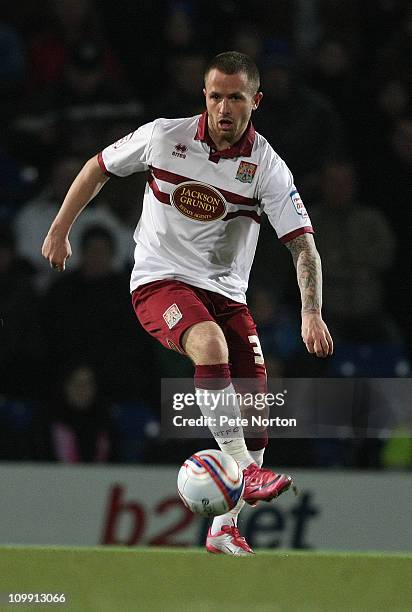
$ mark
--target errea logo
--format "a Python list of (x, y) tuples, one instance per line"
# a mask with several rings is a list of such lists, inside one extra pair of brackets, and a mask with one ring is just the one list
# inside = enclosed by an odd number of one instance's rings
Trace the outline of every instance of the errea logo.
[(172, 155), (178, 157), (185, 159), (186, 157), (187, 146), (185, 144), (177, 143), (174, 147), (174, 151), (172, 151)]

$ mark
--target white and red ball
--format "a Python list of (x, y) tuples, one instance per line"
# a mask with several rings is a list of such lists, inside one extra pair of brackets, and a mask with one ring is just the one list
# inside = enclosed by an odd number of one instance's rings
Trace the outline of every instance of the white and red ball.
[(229, 455), (218, 450), (212, 449), (199, 451), (187, 459), (180, 468), (177, 481), (178, 492), (183, 502), (192, 512), (208, 517), (222, 515), (234, 508), (242, 496), (244, 488), (244, 480), (243, 473), (235, 459)]

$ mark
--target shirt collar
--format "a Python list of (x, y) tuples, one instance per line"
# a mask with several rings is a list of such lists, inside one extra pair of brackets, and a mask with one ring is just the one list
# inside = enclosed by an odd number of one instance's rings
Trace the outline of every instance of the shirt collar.
[(255, 130), (250, 120), (247, 127), (239, 140), (230, 148), (219, 151), (215, 150), (216, 146), (209, 134), (208, 129), (208, 114), (206, 110), (200, 117), (198, 123), (197, 131), (195, 136), (195, 140), (199, 140), (209, 145), (212, 150), (209, 157), (212, 161), (217, 161), (221, 158), (249, 157), (251, 154), (255, 138)]

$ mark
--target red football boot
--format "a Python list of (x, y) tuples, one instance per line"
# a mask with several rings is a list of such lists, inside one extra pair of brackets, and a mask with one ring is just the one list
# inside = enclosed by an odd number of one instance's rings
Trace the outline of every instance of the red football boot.
[(223, 525), (220, 531), (213, 535), (211, 533), (211, 529), (209, 529), (206, 541), (206, 548), (208, 552), (216, 554), (226, 554), (234, 556), (243, 556), (256, 554), (248, 544), (245, 538), (241, 536), (237, 527), (228, 525)]
[(297, 491), (291, 476), (281, 474), (277, 474), (268, 469), (259, 468), (255, 463), (251, 463), (247, 468), (243, 470), (245, 485), (243, 496), (244, 501), (253, 506), (259, 501), (270, 501), (289, 489), (291, 485), (296, 495)]

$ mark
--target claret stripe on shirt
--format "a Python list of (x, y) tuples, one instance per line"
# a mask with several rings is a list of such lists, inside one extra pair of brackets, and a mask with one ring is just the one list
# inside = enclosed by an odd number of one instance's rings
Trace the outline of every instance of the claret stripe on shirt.
[[(202, 182), (197, 180), (186, 177), (161, 169), (149, 166), (153, 176), (158, 179), (176, 185), (186, 181)], [(255, 206), (259, 204), (258, 199), (248, 198), (235, 193), (224, 190), (218, 187), (211, 185), (223, 195), (226, 201), (232, 204), (240, 204), (250, 206)]]
[(250, 218), (259, 224), (261, 223), (261, 219), (259, 214), (258, 214), (254, 211), (238, 210), (240, 211), (231, 212), (226, 214), (224, 218), (221, 220), (226, 221), (227, 221), (233, 218), (235, 218), (239, 216), (245, 216)]
[(150, 172), (148, 172), (147, 179), (149, 185), (152, 190), (154, 195), (161, 203), (170, 205), (171, 204), (170, 199), (170, 195), (161, 191), (155, 180), (153, 176)]
[[(170, 199), (170, 195), (161, 191), (152, 173), (148, 172), (147, 180), (150, 188), (151, 188), (153, 193), (157, 200), (164, 204), (169, 205), (171, 204)], [(237, 210), (239, 211), (230, 212), (226, 214), (222, 221), (228, 221), (239, 216), (244, 216), (250, 218), (254, 221), (259, 224), (261, 223), (260, 215), (256, 211), (241, 210)], [(224, 192), (220, 190), (222, 193)]]

